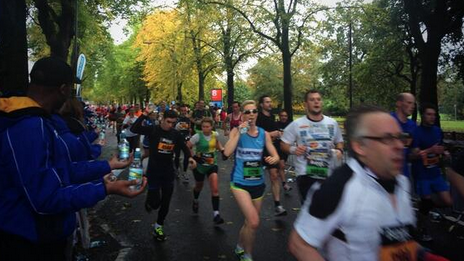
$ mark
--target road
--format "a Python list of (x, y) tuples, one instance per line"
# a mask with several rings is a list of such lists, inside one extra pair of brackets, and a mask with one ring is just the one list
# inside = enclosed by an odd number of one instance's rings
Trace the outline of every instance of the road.
[[(176, 182), (170, 210), (166, 220), (164, 230), (168, 237), (165, 242), (156, 242), (151, 235), (152, 227), (156, 220), (156, 211), (149, 214), (144, 208), (145, 193), (133, 199), (127, 199), (113, 194), (89, 211), (92, 240), (97, 242), (105, 241), (103, 245), (86, 251), (80, 250), (91, 260), (156, 260), (160, 261), (175, 260), (203, 261), (208, 260), (237, 260), (233, 253), (238, 237), (238, 233), (243, 221), (243, 216), (238, 208), (229, 188), (230, 175), (233, 162), (219, 160), (220, 212), (226, 223), (214, 227), (209, 187), (206, 183), (200, 197), (200, 209), (198, 214), (192, 213), (193, 185), (193, 175), (189, 174), (191, 180), (186, 184), (181, 181)], [(283, 194), (281, 199), (283, 206), (288, 210), (288, 215), (283, 217), (274, 217), (273, 213), (274, 209), (272, 196), (270, 190), (270, 181), (267, 176), (267, 185), (261, 213), (261, 223), (257, 234), (253, 256), (255, 260), (296, 260), (287, 252), (287, 240), (300, 206), (298, 196), (295, 189), (287, 194)], [(464, 261), (464, 240), (458, 239), (458, 235), (462, 235), (464, 231), (459, 224), (452, 234), (445, 232), (449, 225), (446, 221), (437, 224), (431, 223), (432, 236), (436, 239), (426, 246), (454, 261)], [(110, 131), (107, 136), (107, 145), (102, 156), (107, 159), (116, 147), (116, 140)], [(124, 178), (128, 172), (123, 172), (120, 177)]]

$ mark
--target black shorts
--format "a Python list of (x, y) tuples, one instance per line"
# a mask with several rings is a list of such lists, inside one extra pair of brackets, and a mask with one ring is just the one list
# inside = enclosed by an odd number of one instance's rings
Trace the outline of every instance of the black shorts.
[(263, 165), (266, 169), (270, 170), (268, 169), (277, 169), (279, 168), (279, 164), (272, 164), (272, 165), (264, 161), (264, 158), (263, 160)]
[(231, 183), (231, 189), (243, 190), (249, 193), (251, 197), (252, 200), (258, 200), (263, 198), (265, 190), (265, 185), (264, 183), (260, 185), (254, 186), (247, 186), (235, 183)]
[(197, 168), (193, 170), (194, 177), (195, 181), (199, 182), (203, 182), (205, 178), (205, 176), (208, 177), (213, 173), (217, 173), (218, 171), (218, 167), (219, 166), (215, 165), (208, 168), (205, 173), (201, 172), (199, 172)]

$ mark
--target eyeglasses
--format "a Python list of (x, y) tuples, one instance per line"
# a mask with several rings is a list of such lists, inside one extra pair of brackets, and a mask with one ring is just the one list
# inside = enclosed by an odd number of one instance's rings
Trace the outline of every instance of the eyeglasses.
[(247, 115), (253, 113), (253, 114), (257, 114), (258, 112), (258, 110), (256, 109), (252, 109), (254, 110), (246, 110), (242, 112)]
[(395, 141), (400, 141), (404, 144), (406, 144), (408, 139), (410, 138), (408, 134), (406, 133), (402, 133), (398, 135), (388, 134), (386, 134), (386, 135), (382, 137), (370, 136), (362, 136), (358, 138), (365, 139), (369, 139), (377, 141), (382, 143), (386, 145), (390, 145), (394, 144)]

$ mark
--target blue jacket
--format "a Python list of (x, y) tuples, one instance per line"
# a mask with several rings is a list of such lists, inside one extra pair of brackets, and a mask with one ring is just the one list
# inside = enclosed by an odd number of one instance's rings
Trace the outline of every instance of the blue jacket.
[(96, 166), (89, 162), (72, 162), (66, 145), (54, 126), (50, 115), (31, 99), (26, 97), (0, 98), (0, 230), (23, 237), (34, 242), (44, 242), (61, 239), (68, 236), (74, 231), (76, 222), (74, 213), (80, 209), (90, 207), (106, 197), (106, 192), (104, 184), (100, 182), (90, 182), (101, 178), (103, 173), (110, 173), (108, 164)]

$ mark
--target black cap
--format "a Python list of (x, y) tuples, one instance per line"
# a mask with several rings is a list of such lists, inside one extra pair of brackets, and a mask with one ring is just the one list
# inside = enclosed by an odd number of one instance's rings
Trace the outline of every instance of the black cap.
[(71, 67), (63, 60), (57, 57), (48, 57), (39, 59), (34, 65), (30, 73), (31, 83), (32, 84), (47, 86), (60, 86), (63, 84), (81, 83), (81, 81), (75, 76)]

